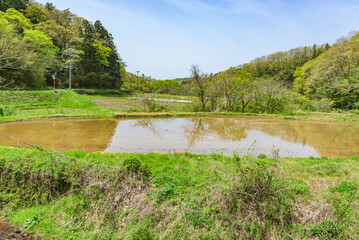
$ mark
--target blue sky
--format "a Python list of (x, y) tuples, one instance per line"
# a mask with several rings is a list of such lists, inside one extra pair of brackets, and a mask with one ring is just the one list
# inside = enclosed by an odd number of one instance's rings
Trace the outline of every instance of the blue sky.
[[(284, 51), (300, 46), (311, 46), (315, 44), (334, 43), (336, 39), (354, 30), (359, 30), (359, 1), (355, 0), (219, 0), (89, 0), (52, 0), (53, 5), (62, 10), (68, 8), (74, 13), (93, 22), (99, 19), (114, 37), (119, 52), (129, 72), (141, 71), (139, 73), (158, 79), (168, 79), (188, 76), (190, 65), (198, 64), (203, 72), (214, 73), (248, 62), (258, 57), (279, 51)], [(45, 3), (51, 0), (38, 0), (38, 2)]]

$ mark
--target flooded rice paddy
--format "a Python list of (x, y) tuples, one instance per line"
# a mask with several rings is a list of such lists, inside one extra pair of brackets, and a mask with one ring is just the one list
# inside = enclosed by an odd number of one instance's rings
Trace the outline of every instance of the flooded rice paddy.
[(113, 152), (138, 152), (142, 153), (155, 152), (181, 152), (186, 151), (194, 153), (204, 153), (221, 152), (226, 155), (232, 155), (234, 149), (242, 155), (247, 153), (272, 155), (274, 149), (279, 151), (280, 157), (307, 157), (311, 156), (344, 157), (359, 155), (359, 124), (300, 120), (291, 120), (257, 117), (194, 117), (192, 118), (155, 118), (135, 119), (57, 120), (46, 120), (4, 123), (0, 123), (0, 145), (4, 145), (20, 147), (27, 147), (23, 144), (2, 136), (6, 136), (47, 149), (60, 150), (80, 150), (88, 152), (102, 151)]

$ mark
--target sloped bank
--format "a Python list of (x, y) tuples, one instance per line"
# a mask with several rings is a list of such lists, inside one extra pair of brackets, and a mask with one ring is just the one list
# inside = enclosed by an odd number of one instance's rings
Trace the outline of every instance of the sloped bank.
[[(66, 152), (62, 154), (35, 150), (0, 147), (0, 200), (3, 211), (10, 223), (44, 239), (195, 239), (255, 239), (320, 238), (355, 239), (359, 236), (357, 204), (358, 197), (357, 172), (359, 165), (359, 158), (339, 159), (279, 159), (244, 157), (225, 157), (219, 154), (201, 155), (187, 154), (125, 154)], [(320, 190), (308, 188), (313, 179), (330, 181), (333, 186)], [(343, 182), (334, 182), (344, 175), (347, 180)], [(295, 172), (300, 172), (303, 177), (297, 176)]]

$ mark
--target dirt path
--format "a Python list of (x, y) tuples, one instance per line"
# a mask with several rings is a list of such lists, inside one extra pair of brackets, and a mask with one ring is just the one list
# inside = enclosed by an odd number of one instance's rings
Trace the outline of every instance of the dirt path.
[[(15, 229), (8, 224), (4, 221), (0, 220), (0, 240), (35, 240), (35, 239), (31, 237), (28, 233), (24, 233), (20, 231)], [(38, 239), (40, 239), (39, 237)]]

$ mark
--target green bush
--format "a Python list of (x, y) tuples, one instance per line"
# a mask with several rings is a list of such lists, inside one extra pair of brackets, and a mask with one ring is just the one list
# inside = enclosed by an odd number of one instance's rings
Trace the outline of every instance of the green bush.
[(141, 163), (138, 159), (134, 158), (130, 157), (132, 158), (128, 158), (123, 161), (123, 164), (127, 170), (136, 171), (138, 171), (139, 170), (141, 166)]
[(291, 191), (288, 191), (288, 183), (285, 179), (282, 169), (276, 160), (270, 159), (255, 159), (249, 155), (240, 158), (236, 153), (234, 157), (237, 164), (238, 176), (236, 183), (234, 185), (229, 198), (229, 209), (232, 214), (239, 212), (244, 216), (251, 216), (252, 221), (246, 223), (252, 226), (261, 226), (261, 238), (266, 238), (270, 233), (271, 229), (281, 226), (289, 226), (293, 221), (293, 210), (294, 196)]
[(8, 106), (0, 105), (0, 116), (8, 116), (15, 115), (16, 113), (16, 109), (15, 107), (10, 105), (11, 106)]
[(126, 169), (131, 172), (140, 173), (144, 174), (144, 176), (149, 177), (151, 174), (149, 169), (147, 165), (145, 164), (141, 164), (140, 160), (137, 160), (139, 159), (133, 157), (129, 157), (129, 158), (124, 159), (123, 164)]
[(256, 157), (259, 159), (264, 159), (268, 157), (264, 154), (260, 154)]

